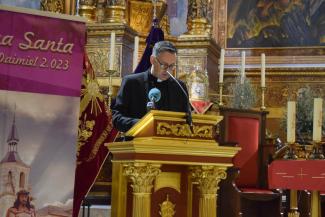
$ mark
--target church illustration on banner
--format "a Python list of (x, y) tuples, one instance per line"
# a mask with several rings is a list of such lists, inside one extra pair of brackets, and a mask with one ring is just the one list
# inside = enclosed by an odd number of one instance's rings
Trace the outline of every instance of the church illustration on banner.
[[(18, 150), (19, 142), (20, 142), (17, 129), (16, 122), (16, 115), (14, 114), (13, 120), (9, 134), (7, 140), (7, 152), (0, 162), (0, 217), (6, 217), (7, 211), (14, 206), (15, 202), (19, 201), (18, 196), (20, 194), (28, 194), (31, 206), (34, 208), (31, 193), (31, 187), (29, 181), (31, 167), (21, 160)], [(72, 207), (66, 208), (58, 207), (54, 205), (46, 205), (46, 206), (37, 210), (35, 209), (36, 213), (34, 212), (30, 215), (23, 215), (26, 216), (34, 217), (35, 213), (39, 217), (50, 217), (54, 216), (59, 217), (70, 217), (72, 213)], [(13, 211), (8, 217), (20, 217), (21, 215), (17, 214), (16, 216)]]
[(16, 126), (15, 114), (14, 116), (10, 132), (7, 141), (8, 150), (6, 154), (2, 160), (1, 158), (0, 165), (0, 178), (1, 176), (0, 183), (0, 217), (6, 216), (8, 208), (12, 207), (17, 198), (17, 193), (24, 190), (25, 192), (26, 190), (30, 191), (30, 187), (28, 182), (29, 178), (30, 170), (30, 166), (23, 162), (20, 157), (18, 151), (18, 145), (19, 141), (18, 132)]

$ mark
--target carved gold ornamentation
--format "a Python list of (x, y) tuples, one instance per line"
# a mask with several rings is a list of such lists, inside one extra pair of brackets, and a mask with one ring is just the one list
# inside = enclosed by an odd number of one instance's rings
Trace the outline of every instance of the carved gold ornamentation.
[(46, 11), (54, 12), (59, 13), (64, 13), (64, 7), (65, 3), (64, 0), (41, 0), (40, 4), (41, 6), (41, 10)]
[(193, 132), (195, 133), (192, 133), (190, 128), (188, 124), (170, 124), (166, 122), (159, 122), (157, 125), (157, 134), (163, 136), (168, 136), (189, 137), (193, 137), (206, 138), (213, 139), (213, 126), (209, 125), (200, 125), (202, 126), (194, 125), (193, 128)]
[(159, 205), (160, 207), (160, 211), (159, 213), (161, 217), (173, 217), (175, 214), (176, 213), (175, 208), (176, 205), (174, 204), (170, 201), (169, 200), (169, 195), (167, 195), (167, 197), (165, 201), (161, 204)]
[[(204, 69), (206, 66), (206, 60), (205, 62), (204, 58), (198, 58), (197, 54), (192, 54), (192, 56), (187, 56), (179, 57), (178, 60), (178, 68), (179, 78), (184, 78), (184, 80), (186, 80), (188, 75), (194, 70), (194, 66), (196, 66), (202, 69)], [(187, 55), (190, 55), (190, 53), (187, 53)], [(190, 50), (188, 49), (187, 49), (188, 51)]]
[(188, 22), (188, 27), (189, 29), (188, 34), (195, 35), (206, 35), (210, 36), (211, 34), (212, 27), (211, 26), (206, 18), (197, 18)]
[[(153, 9), (154, 11), (153, 3), (150, 1), (144, 1), (132, 0), (128, 2), (128, 12), (129, 18), (128, 22), (130, 26), (142, 35), (147, 35), (152, 25), (153, 15)], [(163, 1), (158, 1), (156, 5), (157, 5), (157, 16), (158, 20), (162, 20), (166, 10), (166, 3)]]
[(216, 205), (218, 185), (221, 179), (225, 179), (227, 175), (226, 172), (226, 167), (212, 166), (195, 166), (190, 168), (191, 172), (191, 176), (193, 181), (198, 183), (198, 188), (200, 192), (199, 207), (199, 217), (216, 217)]
[(133, 217), (150, 217), (151, 205), (151, 191), (153, 186), (153, 182), (160, 172), (160, 164), (138, 163), (128, 163), (124, 165), (124, 175), (128, 176), (128, 177), (132, 182), (131, 186), (133, 189)]
[(96, 5), (95, 14), (95, 18), (96, 22), (101, 23), (104, 21), (105, 15), (105, 8), (107, 4), (107, 1), (103, 0), (97, 0)]
[(211, 20), (213, 12), (212, 11), (212, 5), (211, 1), (207, 0), (189, 0), (188, 9), (188, 30), (189, 28), (188, 34), (195, 35), (206, 35), (210, 36), (212, 28), (211, 24), (212, 20)]
[(162, 19), (160, 23), (161, 24), (161, 28), (165, 34), (170, 35), (170, 24), (169, 19), (167, 14), (165, 14), (165, 15)]
[(121, 23), (126, 24), (125, 11), (126, 10), (125, 6), (121, 5), (114, 5), (106, 7), (105, 11), (105, 15), (104, 22), (113, 23)]
[(87, 19), (87, 21), (94, 21), (95, 17), (95, 1), (93, 0), (81, 0), (79, 1), (79, 5), (78, 14), (82, 17), (83, 17)]
[(160, 172), (160, 165), (143, 163), (130, 163), (124, 165), (124, 175), (128, 176), (132, 183), (131, 187), (133, 188), (133, 192), (136, 193), (151, 193), (151, 190), (153, 186), (153, 182)]
[(92, 131), (95, 124), (95, 122), (94, 120), (88, 121), (84, 120), (86, 121), (79, 121), (78, 135), (79, 135), (78, 139), (77, 148), (77, 158), (80, 154), (81, 147), (85, 145), (87, 141), (92, 135)]
[(207, 101), (208, 99), (208, 95), (209, 85), (208, 76), (205, 72), (204, 69), (206, 68), (201, 68), (201, 70), (198, 66), (198, 69), (192, 71), (187, 77), (187, 84), (189, 88), (189, 96), (191, 100), (200, 100)]
[[(108, 58), (109, 48), (89, 48), (88, 50), (87, 48), (89, 58), (95, 72), (96, 72), (96, 76), (101, 77), (107, 77), (109, 76), (107, 72), (109, 62)], [(115, 77), (120, 77), (120, 46), (116, 46), (115, 55), (115, 61), (114, 66), (117, 70), (115, 72), (112, 76)]]

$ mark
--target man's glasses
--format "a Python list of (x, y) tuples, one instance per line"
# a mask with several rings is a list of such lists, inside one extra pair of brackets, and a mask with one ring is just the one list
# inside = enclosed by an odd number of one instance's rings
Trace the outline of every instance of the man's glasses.
[(156, 59), (159, 64), (161, 69), (164, 70), (168, 71), (172, 71), (176, 68), (176, 64), (173, 64), (169, 65), (161, 63), (157, 57), (156, 58)]

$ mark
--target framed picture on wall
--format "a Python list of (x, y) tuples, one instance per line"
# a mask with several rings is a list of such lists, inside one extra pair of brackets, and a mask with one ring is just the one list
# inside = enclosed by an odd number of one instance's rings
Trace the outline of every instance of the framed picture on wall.
[(235, 0), (227, 0), (227, 37), (226, 44), (227, 48), (255, 48), (278, 47), (325, 47), (325, 0), (247, 0), (243, 1)]

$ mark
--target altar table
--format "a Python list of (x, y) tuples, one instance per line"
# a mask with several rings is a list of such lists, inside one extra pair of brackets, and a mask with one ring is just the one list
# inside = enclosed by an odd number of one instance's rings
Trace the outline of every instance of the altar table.
[(325, 160), (275, 160), (269, 165), (268, 172), (268, 176), (269, 188), (274, 189), (279, 189), (302, 190), (308, 190), (312, 191), (312, 217), (321, 217), (320, 211), (319, 192), (321, 191), (325, 191)]

